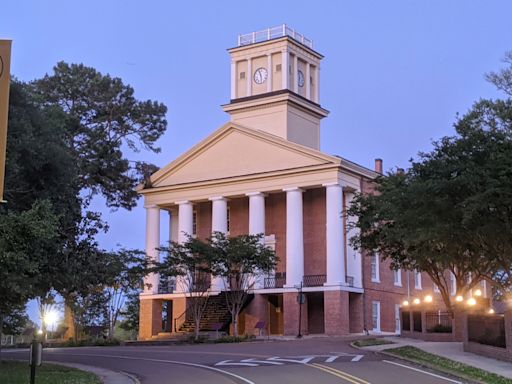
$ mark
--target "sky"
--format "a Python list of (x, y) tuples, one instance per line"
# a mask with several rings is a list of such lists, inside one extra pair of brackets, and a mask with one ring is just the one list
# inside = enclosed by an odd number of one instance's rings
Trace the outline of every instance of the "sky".
[[(129, 154), (130, 158), (144, 159), (160, 166), (165, 165), (229, 120), (219, 106), (230, 101), (230, 60), (226, 49), (236, 46), (237, 35), (260, 30), (285, 23), (314, 41), (314, 49), (325, 56), (321, 65), (320, 104), (331, 112), (321, 125), (321, 151), (336, 154), (372, 169), (375, 158), (383, 158), (385, 170), (407, 166), (409, 159), (421, 151), (429, 151), (432, 140), (452, 134), (457, 114), (464, 114), (478, 98), (492, 98), (501, 96), (484, 78), (485, 73), (499, 69), (505, 52), (512, 49), (512, 2), (505, 0), (433, 0), (269, 1), (223, 1), (91, 0), (79, 2), (64, 0), (3, 0), (0, 15), (0, 39), (13, 39), (11, 74), (24, 81), (43, 77), (59, 61), (81, 63), (122, 79), (134, 87), (136, 98), (158, 100), (167, 106), (168, 129), (158, 143), (162, 150), (159, 154)], [(105, 249), (123, 247), (144, 249), (145, 214), (142, 202), (132, 211), (107, 209), (100, 198), (93, 204), (110, 224), (110, 232), (98, 238)], [(166, 218), (162, 216), (162, 240), (166, 239)]]

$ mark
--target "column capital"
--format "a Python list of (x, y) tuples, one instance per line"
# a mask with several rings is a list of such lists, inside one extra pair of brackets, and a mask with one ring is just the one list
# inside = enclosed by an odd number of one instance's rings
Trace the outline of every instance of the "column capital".
[(177, 205), (181, 205), (194, 204), (191, 201), (187, 200), (184, 200), (180, 201), (176, 201), (175, 204)]
[(154, 208), (158, 209), (161, 208), (158, 205), (154, 204), (150, 204), (148, 205), (144, 205), (144, 208), (147, 209), (156, 209)]
[(339, 187), (343, 188), (342, 184), (339, 182), (329, 182), (331, 183), (326, 183), (322, 184), (322, 186), (327, 188), (328, 187)]
[(211, 197), (207, 200), (212, 201), (227, 201), (228, 199), (223, 196), (214, 196), (216, 197)]
[(300, 192), (302, 193), (305, 190), (299, 187), (286, 187), (288, 188), (283, 188), (282, 191), (285, 192), (291, 192), (295, 191)]
[(245, 196), (249, 197), (254, 196), (260, 196), (265, 197), (268, 195), (262, 192), (248, 192), (250, 193), (246, 193)]

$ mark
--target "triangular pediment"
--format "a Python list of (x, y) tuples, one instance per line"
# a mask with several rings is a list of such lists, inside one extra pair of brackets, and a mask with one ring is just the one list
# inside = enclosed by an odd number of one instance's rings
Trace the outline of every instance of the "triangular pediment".
[(293, 169), (301, 169), (320, 165), (339, 164), (340, 159), (310, 148), (299, 145), (270, 134), (231, 123), (228, 123), (175, 160), (155, 173), (151, 178), (152, 187), (160, 187), (197, 182), (268, 173)]

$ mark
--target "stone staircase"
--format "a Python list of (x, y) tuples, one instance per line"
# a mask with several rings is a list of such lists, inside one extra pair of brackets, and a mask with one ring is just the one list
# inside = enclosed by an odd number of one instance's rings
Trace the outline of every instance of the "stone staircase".
[[(216, 331), (215, 326), (220, 324), (221, 328), (218, 330), (226, 332), (229, 330), (229, 326), (231, 322), (231, 314), (228, 308), (226, 298), (226, 294), (223, 292), (218, 295), (209, 297), (207, 305), (203, 313), (200, 324), (200, 331), (205, 332)], [(179, 329), (179, 332), (194, 332), (194, 320), (192, 314), (187, 314), (185, 320)], [(249, 295), (244, 306), (244, 307), (253, 299), (254, 295)]]

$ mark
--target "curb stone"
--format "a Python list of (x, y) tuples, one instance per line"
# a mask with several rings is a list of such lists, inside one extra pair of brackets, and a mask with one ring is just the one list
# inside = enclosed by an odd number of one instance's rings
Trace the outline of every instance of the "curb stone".
[(52, 361), (47, 363), (53, 364), (71, 367), (96, 374), (100, 379), (103, 384), (140, 384), (138, 378), (131, 374), (125, 372), (119, 371), (114, 371), (104, 368), (75, 363), (60, 362), (56, 361)]

